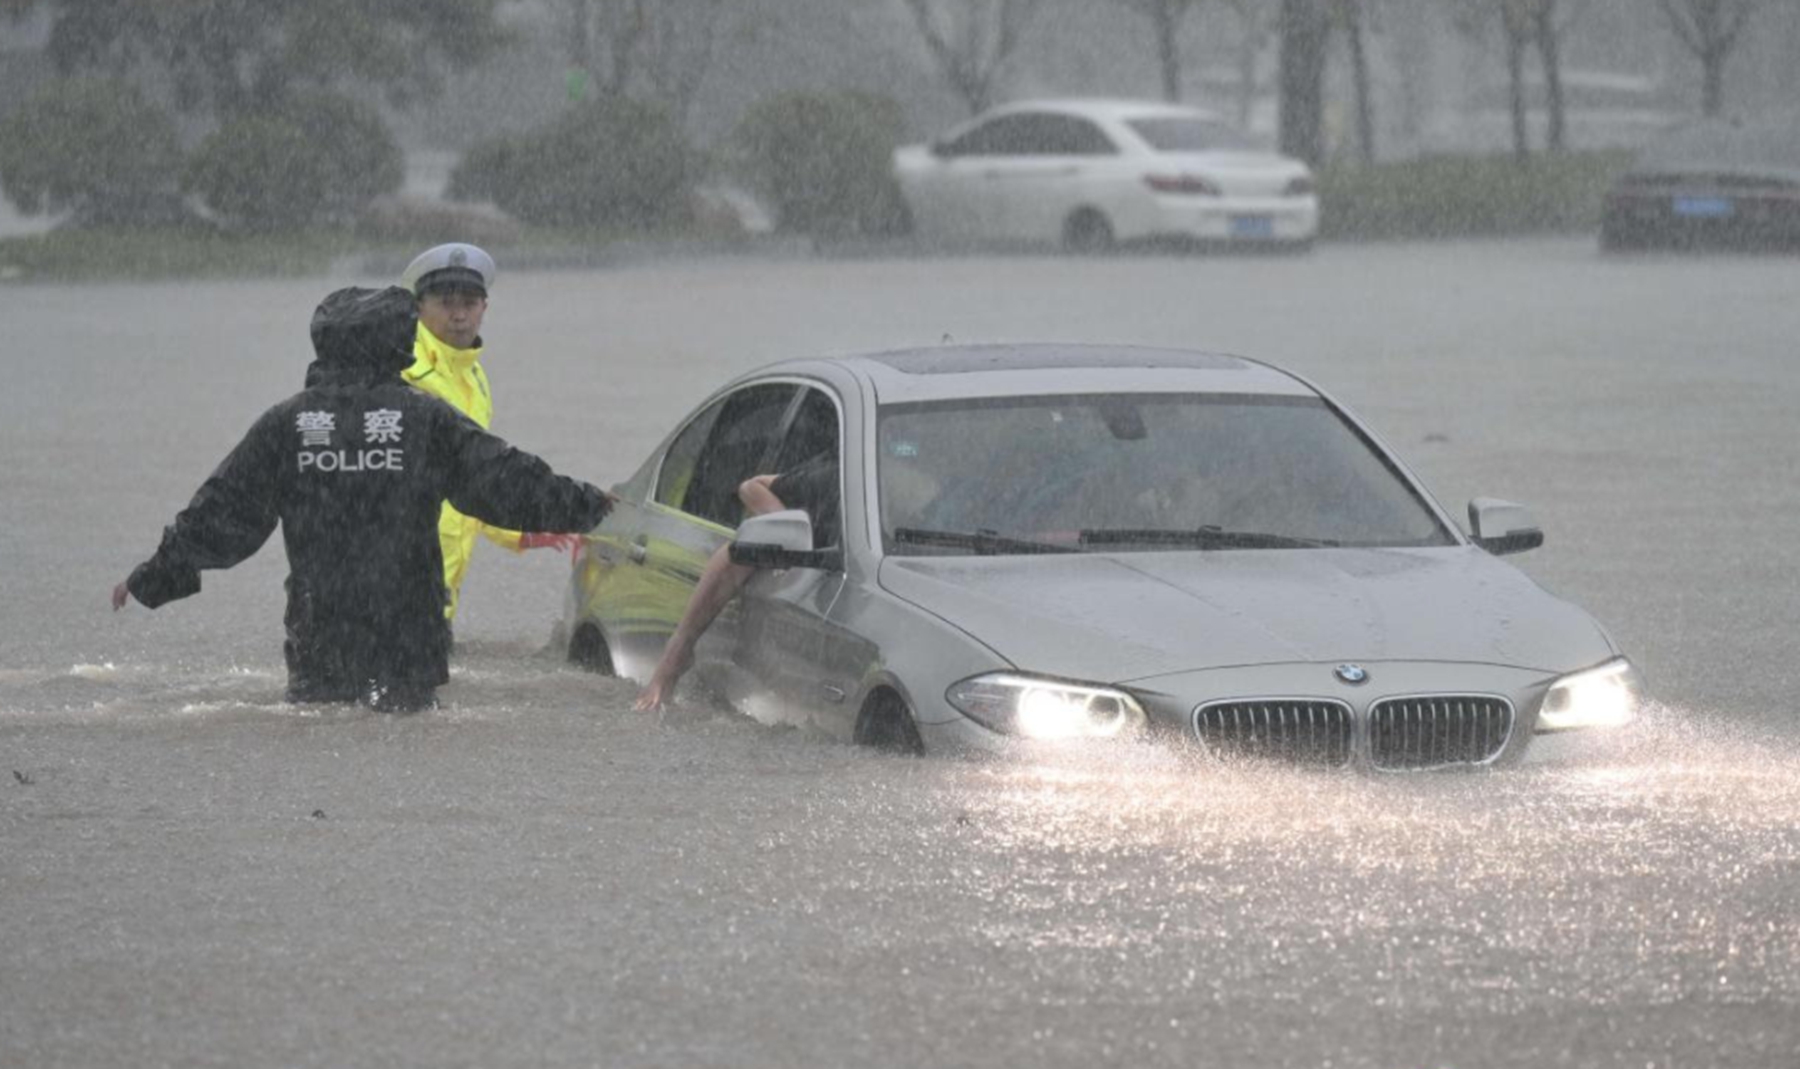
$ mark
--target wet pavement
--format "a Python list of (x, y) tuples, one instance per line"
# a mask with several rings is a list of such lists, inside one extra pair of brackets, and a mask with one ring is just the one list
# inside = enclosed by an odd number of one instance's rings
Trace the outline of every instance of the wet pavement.
[(1308, 375), (1365, 415), (1455, 513), (1473, 495), (1532, 505), (1549, 538), (1519, 566), (1597, 615), (1641, 665), (1659, 702), (1631, 732), (1541, 747), (1528, 767), (1491, 774), (1376, 777), (1207, 764), (1154, 747), (1098, 748), (1029, 760), (895, 759), (688, 704), (661, 718), (630, 711), (634, 687), (567, 669), (551, 641), (567, 570), (557, 553), (477, 553), (443, 709), (411, 718), (281, 704), (281, 553), (273, 546), (182, 604), (110, 614), (105, 597), (260, 410), (300, 386), (311, 305), (340, 280), (0, 288), (9, 390), (1, 397), (0, 814), (0, 1065), (706, 1065), (1793, 1066), (1800, 1056), (1800, 754), (1793, 647), (1797, 627), (1800, 262), (1787, 257), (1601, 259), (1583, 242), (1323, 247), (1315, 256), (663, 261), (601, 272), (503, 272), (487, 329), (500, 432), (571, 472), (603, 483), (626, 477), (665, 430), (727, 374), (794, 355), (973, 340), (1107, 340), (1218, 349), (1269, 359)]

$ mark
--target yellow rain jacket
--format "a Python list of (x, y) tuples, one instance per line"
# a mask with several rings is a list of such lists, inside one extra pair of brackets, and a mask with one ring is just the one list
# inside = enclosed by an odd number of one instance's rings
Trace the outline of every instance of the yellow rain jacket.
[[(481, 348), (457, 349), (437, 338), (423, 323), (418, 324), (414, 347), (415, 363), (402, 374), (406, 382), (445, 401), (486, 430), (492, 419), (492, 400), (487, 378), (480, 364)], [(515, 552), (521, 551), (520, 532), (492, 527), (457, 511), (446, 501), (440, 515), (439, 532), (448, 598), (445, 616), (454, 618), (461, 587), (478, 532), (494, 543)]]

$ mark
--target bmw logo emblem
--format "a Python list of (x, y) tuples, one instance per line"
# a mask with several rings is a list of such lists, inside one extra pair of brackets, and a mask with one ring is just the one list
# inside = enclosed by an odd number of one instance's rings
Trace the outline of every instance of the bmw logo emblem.
[(1368, 673), (1361, 665), (1348, 663), (1338, 665), (1333, 672), (1345, 684), (1358, 685), (1367, 681)]

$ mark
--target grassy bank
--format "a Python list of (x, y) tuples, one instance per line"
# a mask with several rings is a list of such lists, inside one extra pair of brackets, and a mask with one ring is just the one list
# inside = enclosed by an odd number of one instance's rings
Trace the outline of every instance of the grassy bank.
[(1348, 240), (1491, 237), (1525, 234), (1591, 232), (1597, 228), (1603, 193), (1613, 178), (1629, 164), (1630, 153), (1608, 151), (1535, 155), (1522, 162), (1510, 156), (1443, 156), (1370, 166), (1332, 165), (1320, 172), (1321, 239)]
[(0, 239), (0, 281), (79, 281), (125, 278), (213, 278), (310, 275), (326, 272), (337, 257), (362, 252), (364, 245), (349, 233), (328, 231), (276, 236), (233, 235), (190, 229), (59, 229), (40, 234)]
[[(0, 282), (195, 279), (324, 276), (347, 261), (359, 264), (402, 265), (422, 248), (459, 237), (456, 233), (423, 233), (407, 237), (375, 236), (349, 228), (322, 228), (282, 234), (231, 234), (192, 228), (162, 229), (59, 229), (40, 234), (0, 239)], [(525, 229), (513, 241), (484, 243), (503, 263), (533, 260), (578, 262), (624, 239), (677, 240), (694, 236), (687, 232), (624, 235), (615, 230)]]

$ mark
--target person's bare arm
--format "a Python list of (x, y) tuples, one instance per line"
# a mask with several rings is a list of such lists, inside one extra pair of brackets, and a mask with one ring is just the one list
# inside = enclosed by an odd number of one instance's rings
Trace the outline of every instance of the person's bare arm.
[[(729, 558), (729, 544), (718, 548), (709, 560), (674, 632), (667, 643), (650, 680), (639, 694), (634, 707), (640, 710), (659, 708), (669, 700), (680, 677), (692, 663), (694, 650), (701, 636), (754, 572), (751, 567), (733, 564)], [(740, 484), (738, 496), (752, 516), (782, 510), (785, 506), (769, 489), (776, 475), (758, 475)]]

